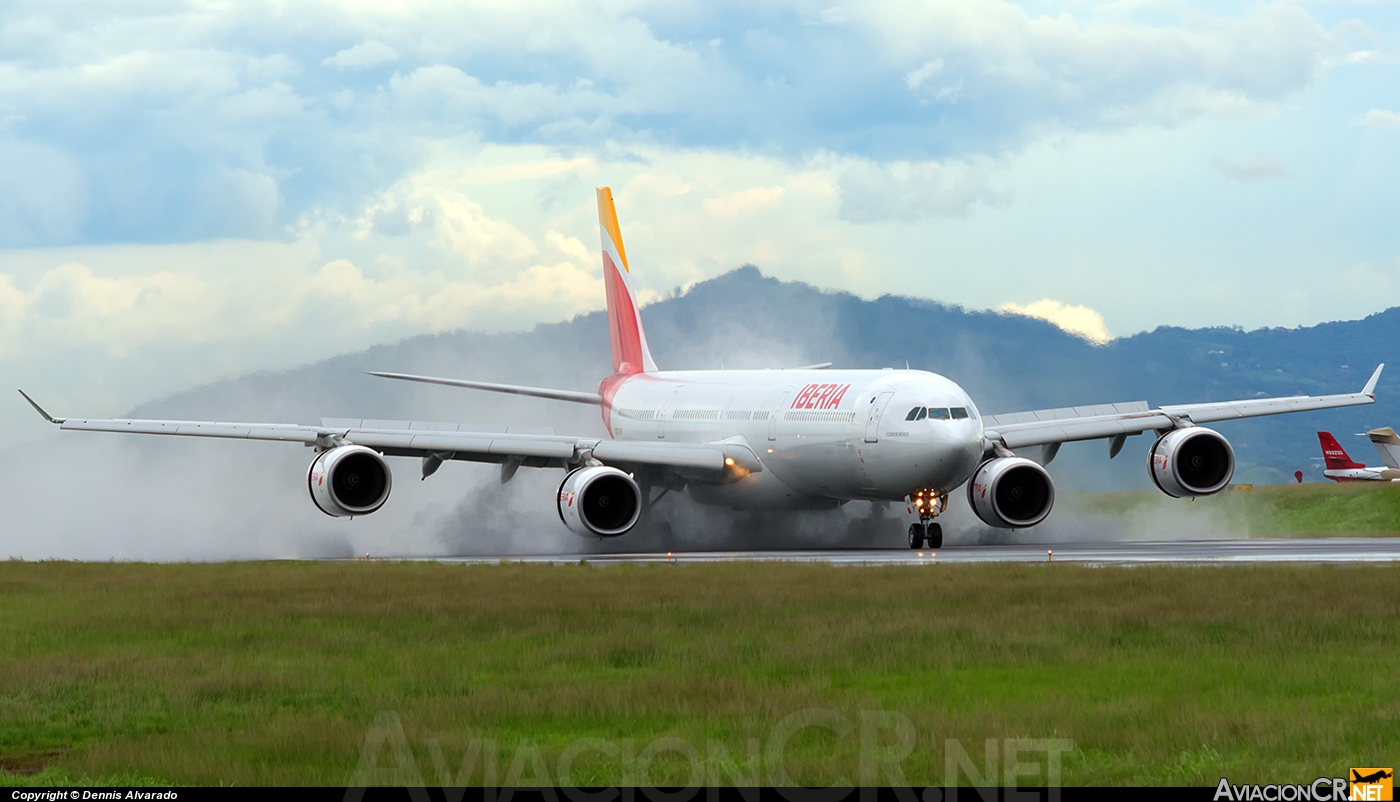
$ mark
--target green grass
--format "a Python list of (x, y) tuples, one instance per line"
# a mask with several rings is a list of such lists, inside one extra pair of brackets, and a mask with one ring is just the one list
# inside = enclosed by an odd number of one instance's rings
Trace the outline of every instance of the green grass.
[(1150, 521), (1196, 521), (1206, 533), (1226, 535), (1278, 536), (1400, 536), (1400, 483), (1378, 482), (1327, 483), (1323, 484), (1257, 485), (1250, 491), (1227, 490), (1216, 495), (1188, 501), (1167, 498), (1155, 490), (1108, 493), (1090, 493), (1067, 496), (1066, 507), (1081, 513), (1107, 515), (1146, 529)]
[[(1400, 611), (1400, 568), (1302, 566), (1121, 569), (1050, 565), (946, 565), (878, 569), (779, 564), (624, 567), (355, 563), (167, 565), (0, 562), (0, 768), (0, 784), (110, 782), (222, 784), (343, 784), (353, 780), (372, 732), (375, 767), (393, 766), (409, 755), (423, 780), (483, 782), (482, 758), (494, 743), (496, 778), (558, 781), (559, 756), (584, 737), (616, 747), (616, 754), (585, 750), (572, 765), (574, 783), (686, 782), (691, 766), (679, 751), (663, 753), (641, 774), (648, 745), (693, 748), (710, 781), (759, 768), (762, 781), (779, 780), (766, 756), (780, 722), (797, 713), (850, 724), (849, 735), (811, 726), (794, 734), (779, 760), (790, 779), (807, 784), (861, 780), (861, 711), (890, 711), (906, 718), (915, 738), (901, 768), (908, 783), (943, 783), (950, 737), (985, 771), (985, 739), (1004, 764), (1003, 738), (1060, 738), (1074, 743), (1062, 759), (1063, 780), (1072, 784), (1308, 781), (1356, 765), (1394, 765), (1400, 746), (1400, 677), (1393, 652)], [(479, 758), (469, 777), (455, 776), (474, 742)], [(867, 729), (876, 745), (891, 742), (897, 731)], [(359, 778), (394, 782), (415, 775), (389, 772)]]

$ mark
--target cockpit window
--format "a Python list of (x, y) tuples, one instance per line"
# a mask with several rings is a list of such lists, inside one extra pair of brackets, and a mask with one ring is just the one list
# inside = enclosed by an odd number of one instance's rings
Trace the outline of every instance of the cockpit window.
[(968, 412), (966, 408), (951, 408), (951, 417), (956, 420), (965, 419), (969, 417)]
[(917, 415), (916, 420), (924, 420), (926, 417), (926, 409), (920, 408)]
[(913, 421), (925, 410), (921, 407), (915, 407), (910, 410), (906, 417), (905, 421)]
[(928, 417), (937, 420), (947, 420), (950, 416), (950, 411), (946, 408), (928, 408)]

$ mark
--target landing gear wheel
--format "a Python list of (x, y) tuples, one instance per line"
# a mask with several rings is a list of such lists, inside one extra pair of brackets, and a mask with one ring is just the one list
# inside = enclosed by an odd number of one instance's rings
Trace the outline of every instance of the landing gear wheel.
[(929, 524), (927, 530), (927, 540), (930, 549), (937, 549), (943, 547), (943, 535), (941, 525), (935, 522)]
[(925, 535), (923, 525), (916, 523), (910, 525), (908, 536), (910, 549), (918, 549), (922, 547)]

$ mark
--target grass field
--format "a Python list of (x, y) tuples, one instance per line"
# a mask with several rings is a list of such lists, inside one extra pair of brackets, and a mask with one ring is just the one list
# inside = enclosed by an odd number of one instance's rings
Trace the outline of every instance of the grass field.
[[(707, 781), (857, 782), (879, 754), (898, 757), (901, 736), (911, 754), (897, 763), (908, 783), (970, 782), (969, 775), (945, 775), (949, 751), (985, 773), (989, 738), (997, 783), (1010, 738), (1065, 739), (1060, 769), (1069, 784), (1308, 781), (1356, 766), (1393, 765), (1400, 754), (1400, 675), (1395, 662), (1400, 566), (1083, 568), (1071, 565), (950, 565), (880, 568), (777, 564), (622, 567), (372, 563), (98, 564), (0, 562), (0, 768), (0, 783), (137, 782), (215, 784), (345, 784), (353, 779), (455, 781), (510, 780), (591, 783), (688, 781), (694, 757)], [(357, 775), (369, 739), (370, 765), (411, 770)], [(559, 775), (560, 757), (581, 747), (566, 778)], [(798, 714), (807, 724), (778, 750)]]
[(1208, 517), (1217, 524), (1220, 531), (1266, 537), (1336, 535), (1373, 536), (1392, 536), (1400, 534), (1400, 483), (1378, 482), (1328, 483), (1323, 484), (1259, 485), (1247, 492), (1228, 490), (1217, 495), (1188, 501), (1167, 498), (1155, 490), (1111, 493), (1091, 493), (1068, 495), (1064, 506), (1082, 513), (1107, 515), (1125, 519), (1144, 519), (1159, 515), (1169, 520), (1185, 516)]

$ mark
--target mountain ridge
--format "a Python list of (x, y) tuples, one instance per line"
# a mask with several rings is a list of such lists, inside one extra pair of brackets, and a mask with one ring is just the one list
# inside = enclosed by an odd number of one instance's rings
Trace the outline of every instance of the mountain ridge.
[[(892, 294), (865, 301), (854, 294), (766, 276), (749, 264), (645, 306), (642, 311), (651, 349), (662, 369), (775, 368), (825, 361), (851, 368), (910, 367), (938, 372), (962, 384), (986, 414), (1094, 403), (1145, 400), (1153, 405), (1283, 395), (1357, 391), (1400, 332), (1400, 306), (1362, 318), (1295, 328), (1162, 327), (1096, 344), (1041, 319)], [(140, 406), (130, 414), (141, 417), (224, 417), (236, 411), (289, 415), (300, 421), (329, 417), (455, 420), (452, 410), (463, 409), (498, 423), (557, 421), (555, 429), (605, 435), (595, 417), (548, 401), (514, 400), (502, 408), (499, 398), (461, 390), (413, 387), (359, 375), (368, 370), (389, 370), (591, 391), (609, 370), (605, 312), (597, 311), (518, 333), (489, 334), (468, 330), (422, 335), (282, 371), (260, 372), (200, 387)], [(1320, 480), (1314, 461), (1318, 427), (1344, 434), (1395, 422), (1400, 409), (1400, 377), (1393, 371), (1382, 377), (1374, 406), (1233, 422), (1218, 426), (1238, 447), (1242, 480), (1287, 481), (1295, 469)], [(1095, 444), (1069, 444), (1060, 460), (1075, 464), (1089, 489), (1116, 489), (1145, 486), (1145, 471), (1112, 470), (1076, 456)], [(239, 384), (256, 389), (263, 402), (248, 404), (247, 394), (229, 391)], [(1352, 456), (1370, 460), (1369, 445)], [(1130, 480), (1111, 478), (1124, 473), (1143, 474)]]

